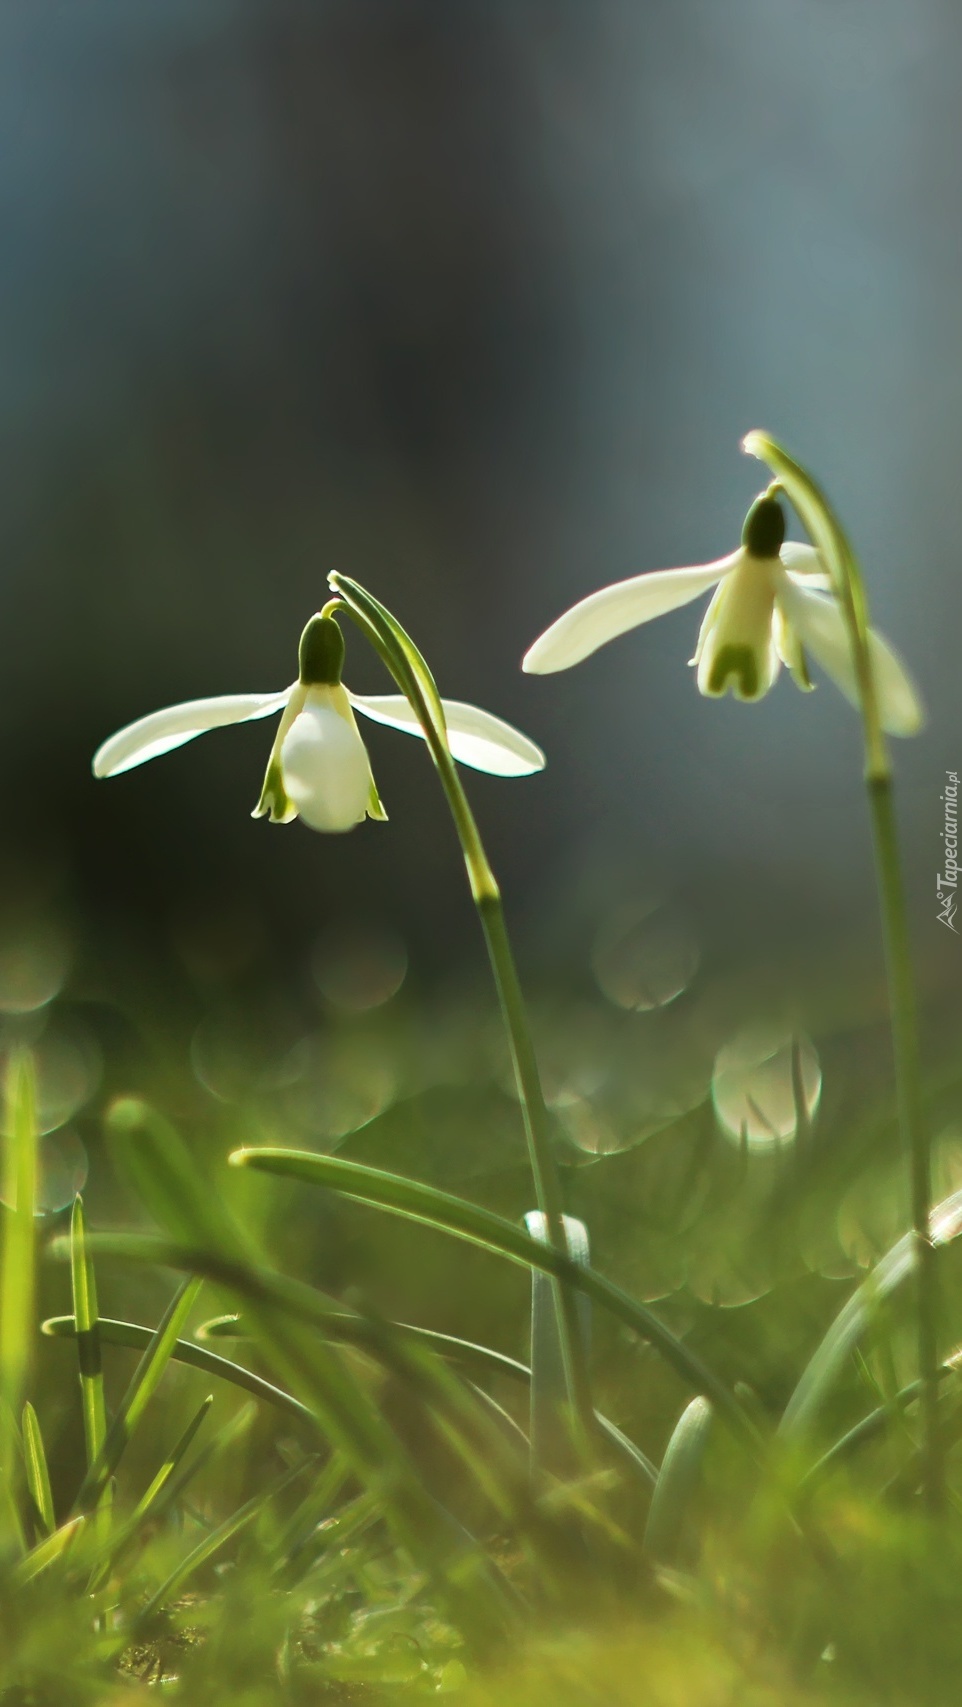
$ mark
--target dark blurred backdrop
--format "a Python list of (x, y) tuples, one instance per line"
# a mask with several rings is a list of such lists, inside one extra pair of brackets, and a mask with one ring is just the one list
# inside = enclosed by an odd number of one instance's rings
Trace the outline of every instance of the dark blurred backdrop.
[[(445, 690), (513, 718), (547, 747), (548, 773), (525, 783), (468, 778), (530, 957), (550, 961), (617, 896), (652, 883), (685, 905), (708, 955), (842, 962), (881, 999), (857, 719), (829, 686), (804, 702), (784, 680), (761, 707), (700, 701), (687, 668), (700, 612), (683, 610), (556, 679), (523, 679), (516, 665), (528, 642), (564, 605), (609, 579), (728, 552), (762, 473), (737, 452), (748, 427), (768, 427), (823, 478), (862, 550), (876, 622), (894, 637), (923, 683), (932, 718), (924, 737), (898, 747), (900, 806), (921, 961), (932, 1001), (958, 973), (958, 944), (934, 923), (943, 773), (962, 761), (956, 663), (962, 626), (959, 342), (962, 14), (945, 0), (433, 0), (246, 0), (7, 5), (0, 12), (0, 341), (3, 852), (7, 911), (54, 904), (84, 932), (160, 961), (203, 923), (237, 944), (247, 929), (284, 964), (337, 915), (372, 914), (408, 937), (416, 965), (443, 971), (475, 950), (454, 840), (421, 745), (375, 729), (369, 741), (391, 822), (336, 839), (251, 822), (272, 726), (220, 732), (114, 783), (91, 781), (91, 751), (118, 724), (180, 697), (281, 686), (292, 678), (297, 636), (335, 566), (364, 580), (412, 628)], [(385, 692), (377, 663), (351, 642), (350, 684)]]

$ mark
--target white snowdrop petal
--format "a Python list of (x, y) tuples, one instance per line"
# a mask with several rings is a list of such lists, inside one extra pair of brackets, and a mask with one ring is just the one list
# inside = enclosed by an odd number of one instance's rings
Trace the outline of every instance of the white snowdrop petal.
[[(509, 723), (468, 703), (451, 700), (442, 700), (451, 754), (457, 761), (477, 770), (505, 777), (529, 775), (544, 768), (545, 756), (537, 745)], [(376, 722), (423, 738), (423, 732), (411, 705), (404, 695), (362, 696), (350, 694), (351, 703), (357, 711)]]
[(356, 728), (331, 705), (312, 698), (294, 720), (281, 745), (280, 760), (285, 790), (301, 819), (314, 830), (337, 833), (347, 831), (365, 817), (371, 783), (368, 755)]
[(127, 725), (102, 744), (93, 758), (93, 772), (99, 778), (117, 775), (176, 748), (208, 730), (268, 716), (286, 704), (291, 688), (276, 693), (233, 695), (194, 700), (162, 709)]
[(523, 659), (522, 669), (528, 673), (550, 673), (576, 665), (604, 644), (642, 624), (689, 603), (717, 584), (741, 559), (740, 551), (707, 565), (650, 572), (598, 590), (568, 610), (536, 640)]
[[(786, 573), (779, 587), (778, 598), (786, 619), (794, 628), (803, 645), (857, 709), (859, 701), (856, 676), (848, 632), (841, 610), (834, 599), (808, 589)], [(905, 666), (889, 643), (872, 629), (868, 639), (882, 728), (891, 735), (908, 736), (917, 733), (924, 724), (925, 716), (920, 696)]]
[(814, 546), (794, 541), (784, 541), (779, 554), (783, 566), (802, 586), (825, 591), (832, 591), (832, 580), (821, 555)]

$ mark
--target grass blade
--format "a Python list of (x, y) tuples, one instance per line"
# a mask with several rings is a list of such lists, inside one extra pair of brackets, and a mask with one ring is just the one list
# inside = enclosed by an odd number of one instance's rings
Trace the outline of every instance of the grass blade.
[(175, 1129), (144, 1103), (128, 1100), (113, 1109), (110, 1124), (115, 1136), (124, 1138), (122, 1163), (143, 1201), (175, 1239), (185, 1239), (196, 1258), (195, 1273), (218, 1272), (228, 1286), (240, 1284), (241, 1294), (249, 1299), (249, 1317), (259, 1346), (287, 1387), (304, 1392), (315, 1421), (320, 1421), (330, 1440), (344, 1451), (362, 1479), (383, 1485), (386, 1475), (414, 1493), (411, 1467), (395, 1436), (353, 1374), (324, 1347), (305, 1335), (298, 1323), (289, 1321), (287, 1311), (277, 1312), (277, 1287), (249, 1284), (251, 1274), (263, 1277), (252, 1242), (199, 1171), (189, 1150)]
[[(903, 1412), (920, 1398), (923, 1383), (918, 1378), (907, 1384), (894, 1395), (894, 1399), (879, 1406), (863, 1417), (832, 1444), (805, 1474), (800, 1485), (803, 1490), (810, 1490), (827, 1474), (846, 1461), (864, 1444), (880, 1437), (890, 1425), (893, 1405)], [(944, 1363), (939, 1370), (941, 1380), (958, 1375), (958, 1368), (952, 1363)]]
[[(220, 1378), (294, 1417), (313, 1423), (315, 1419), (313, 1413), (296, 1398), (245, 1368), (188, 1340), (178, 1338), (171, 1353), (171, 1359)], [(103, 1343), (143, 1350), (152, 1342), (154, 1331), (141, 1325), (100, 1317), (99, 1334)], [(74, 1316), (48, 1318), (42, 1325), (42, 1333), (57, 1338), (73, 1337), (78, 1333)]]
[(539, 1269), (563, 1279), (616, 1317), (653, 1345), (683, 1381), (704, 1391), (740, 1438), (756, 1444), (756, 1429), (726, 1385), (652, 1313), (590, 1267), (584, 1267), (539, 1242), (509, 1220), (435, 1188), (341, 1158), (277, 1148), (240, 1149), (229, 1157), (233, 1165), (254, 1167), (321, 1186), (451, 1234), (526, 1267)]
[[(506, 1460), (503, 1422), (494, 1422), (480, 1394), (463, 1386), (438, 1359), (413, 1340), (393, 1342), (390, 1323), (367, 1320), (363, 1344), (388, 1368), (408, 1382), (423, 1404), (426, 1427), (441, 1434), (488, 1497), (506, 1513), (513, 1500), (517, 1519), (520, 1500), (527, 1504), (527, 1495), (510, 1475), (515, 1466)], [(92, 1235), (93, 1248), (142, 1260), (187, 1268), (255, 1300), (276, 1302), (278, 1308), (315, 1327), (327, 1327), (331, 1314), (327, 1300), (314, 1289), (249, 1265), (228, 1265), (210, 1256), (141, 1235)], [(222, 1360), (183, 1341), (183, 1361), (214, 1370)], [(130, 1324), (119, 1324), (125, 1343), (139, 1332)], [(502, 1462), (503, 1482), (492, 1479), (491, 1463)], [(73, 1330), (73, 1318), (65, 1318), (49, 1325)], [(317, 1426), (317, 1413), (299, 1406), (299, 1412)]]
[(249, 1276), (257, 1267), (256, 1248), (230, 1212), (221, 1191), (215, 1191), (204, 1178), (179, 1133), (146, 1104), (129, 1099), (113, 1109), (109, 1124), (128, 1176), (161, 1224), (199, 1250), (184, 1266), (199, 1274), (218, 1271), (230, 1286), (238, 1278), (260, 1349), (284, 1387), (304, 1397), (329, 1442), (346, 1455), (364, 1484), (378, 1489), (382, 1512), (399, 1543), (408, 1548), (450, 1597), (452, 1612), (461, 1607), (466, 1618), (489, 1623), (491, 1634), (504, 1627), (506, 1596), (489, 1561), (476, 1544), (426, 1490), (396, 1432), (353, 1369), (279, 1303), (276, 1285), (249, 1284)]
[(158, 1518), (163, 1510), (167, 1509), (181, 1489), (204, 1461), (202, 1455), (191, 1465), (187, 1476), (175, 1477), (190, 1446), (212, 1405), (213, 1397), (209, 1395), (196, 1412), (132, 1513), (113, 1533), (102, 1547), (87, 1589), (88, 1594), (95, 1594), (116, 1566), (121, 1556), (135, 1539), (147, 1517)]
[[(219, 1457), (244, 1435), (253, 1422), (257, 1407), (251, 1403), (246, 1405), (231, 1419), (186, 1463), (182, 1454), (179, 1462), (154, 1497), (148, 1514), (156, 1525), (177, 1503), (190, 1482), (213, 1460)], [(105, 1556), (108, 1569), (114, 1568), (118, 1557), (135, 1537), (143, 1516), (135, 1524), (132, 1517), (112, 1539), (109, 1550)]]
[[(20, 1415), (29, 1371), (34, 1328), (37, 1148), (35, 1071), (32, 1057), (26, 1050), (16, 1050), (11, 1054), (5, 1084), (6, 1139), (4, 1145), (4, 1198), (6, 1205), (0, 1283), (0, 1471), (9, 1500), (15, 1500), (19, 1466), (19, 1444), (16, 1418)], [(10, 1518), (2, 1505), (4, 1529), (10, 1532)]]
[[(826, 1397), (859, 1341), (868, 1328), (878, 1305), (906, 1284), (917, 1271), (917, 1243), (913, 1232), (904, 1235), (884, 1256), (842, 1307), (806, 1366), (785, 1408), (778, 1431), (782, 1440), (795, 1440), (810, 1432)], [(962, 1191), (957, 1191), (934, 1207), (931, 1218), (931, 1239), (934, 1246), (947, 1245), (962, 1232)]]
[(274, 1498), (306, 1471), (309, 1461), (286, 1472), (267, 1489), (254, 1496), (200, 1542), (175, 1569), (145, 1605), (134, 1622), (133, 1633), (143, 1628), (168, 1600), (178, 1593), (193, 1574), (255, 1519)]
[[(316, 1415), (298, 1399), (239, 1364), (225, 1358), (192, 1341), (178, 1339), (171, 1359), (219, 1378), (298, 1419), (315, 1425)], [(389, 1324), (394, 1329), (424, 1343), (439, 1354), (480, 1373), (507, 1377), (515, 1381), (529, 1383), (531, 1375), (529, 1366), (494, 1349), (449, 1335), (409, 1324)], [(641, 1449), (601, 1412), (595, 1412), (598, 1427), (626, 1465), (648, 1485), (654, 1484), (658, 1471)], [(375, 1355), (377, 1348), (367, 1319), (338, 1310), (323, 1316), (323, 1331), (333, 1338), (356, 1345)], [(141, 1350), (149, 1344), (154, 1331), (141, 1325), (101, 1316), (98, 1326), (102, 1343)], [(233, 1312), (204, 1323), (195, 1331), (206, 1338), (253, 1339), (249, 1324)], [(136, 1255), (161, 1263), (169, 1259), (175, 1247), (152, 1243), (149, 1251), (118, 1250), (108, 1235), (92, 1235), (99, 1248), (116, 1255)], [(58, 1338), (73, 1337), (77, 1331), (74, 1316), (49, 1317), (42, 1325), (43, 1334)]]
[[(479, 1374), (507, 1377), (517, 1382), (530, 1383), (532, 1369), (524, 1363), (490, 1347), (408, 1323), (392, 1323), (393, 1330), (422, 1341), (439, 1354)], [(594, 1416), (600, 1430), (631, 1469), (650, 1485), (656, 1480), (657, 1470), (648, 1458), (620, 1429), (597, 1410)], [(206, 1321), (196, 1331), (200, 1338), (250, 1338), (250, 1330), (240, 1315), (232, 1313)], [(364, 1318), (337, 1312), (327, 1326), (331, 1335), (373, 1349)], [(73, 1318), (56, 1318), (44, 1325), (44, 1331), (62, 1332), (58, 1323), (71, 1323)], [(108, 1330), (122, 1325), (104, 1322), (105, 1336), (109, 1338)], [(188, 1344), (188, 1352), (200, 1349)], [(194, 1361), (193, 1356), (186, 1356), (185, 1361)]]
[(62, 1557), (66, 1550), (83, 1529), (86, 1521), (82, 1514), (68, 1521), (32, 1550), (18, 1565), (14, 1573), (14, 1580), (21, 1585), (31, 1581)]
[[(549, 1472), (559, 1476), (572, 1473), (578, 1468), (567, 1400), (568, 1387), (563, 1352), (558, 1331), (559, 1312), (555, 1293), (559, 1283), (541, 1269), (531, 1269), (530, 1453), (532, 1474), (536, 1476)], [(583, 1221), (564, 1215), (562, 1223), (569, 1258), (583, 1267), (589, 1266), (589, 1237)], [(524, 1217), (527, 1233), (541, 1245), (550, 1244), (545, 1216), (539, 1211), (531, 1211)], [(578, 1299), (581, 1342), (587, 1359), (590, 1333), (590, 1304), (583, 1295)]]
[(203, 1401), (163, 1463), (131, 1515), (130, 1523), (132, 1527), (138, 1526), (152, 1510), (164, 1488), (181, 1463), (201, 1426), (206, 1418), (213, 1403), (213, 1395), (208, 1395)]
[(86, 1226), (82, 1200), (79, 1194), (74, 1201), (70, 1226), (72, 1299), (75, 1319), (88, 1471), (98, 1458), (106, 1437), (106, 1417), (100, 1339), (98, 1328), (98, 1306), (95, 1273), (86, 1245)]
[(282, 1577), (290, 1584), (296, 1563), (320, 1524), (326, 1517), (349, 1477), (349, 1467), (341, 1455), (334, 1453), (313, 1487), (283, 1527), (272, 1550), (273, 1558), (272, 1571), (275, 1576)]
[(74, 1504), (82, 1511), (89, 1512), (98, 1502), (120, 1462), (124, 1451), (161, 1379), (170, 1360), (179, 1335), (195, 1302), (202, 1284), (202, 1280), (187, 1278), (179, 1288), (153, 1334), (135, 1371), (120, 1407), (109, 1428), (101, 1450), (86, 1474)]
[(40, 1525), (48, 1536), (54, 1532), (56, 1525), (50, 1479), (45, 1449), (38, 1420), (33, 1406), (28, 1401), (24, 1407), (22, 1427), (25, 1468), (27, 1484)]
[[(390, 1322), (392, 1333), (421, 1342), (439, 1355), (479, 1374), (500, 1375), (519, 1382), (529, 1382), (531, 1373), (529, 1366), (506, 1354), (484, 1345), (409, 1323)], [(332, 1310), (328, 1325), (330, 1337), (371, 1351), (375, 1351), (375, 1336), (366, 1317), (345, 1312), (339, 1307)], [(196, 1332), (199, 1339), (248, 1339), (252, 1337), (250, 1328), (238, 1314), (232, 1313), (209, 1320), (198, 1327)]]
[(662, 1564), (672, 1564), (678, 1560), (684, 1541), (686, 1522), (697, 1483), (713, 1417), (713, 1409), (707, 1399), (698, 1395), (688, 1405), (677, 1423), (666, 1448), (653, 1493), (643, 1544), (645, 1550)]

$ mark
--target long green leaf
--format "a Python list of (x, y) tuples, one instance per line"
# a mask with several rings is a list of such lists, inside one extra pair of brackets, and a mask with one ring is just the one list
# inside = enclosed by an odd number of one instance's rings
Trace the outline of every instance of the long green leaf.
[(213, 1395), (208, 1395), (202, 1402), (155, 1475), (131, 1516), (131, 1524), (139, 1524), (151, 1512), (164, 1488), (185, 1456), (196, 1435), (206, 1418), (213, 1403)]
[(94, 1464), (102, 1449), (106, 1434), (106, 1416), (98, 1318), (98, 1306), (95, 1272), (86, 1247), (86, 1227), (82, 1200), (79, 1195), (75, 1198), (71, 1218), (71, 1279), (82, 1397), (84, 1430), (88, 1469)]
[[(398, 1332), (421, 1340), (440, 1355), (481, 1374), (507, 1377), (516, 1382), (530, 1383), (532, 1371), (528, 1365), (490, 1347), (408, 1323), (393, 1323), (392, 1327)], [(628, 1466), (650, 1485), (658, 1473), (650, 1460), (620, 1429), (597, 1410), (594, 1416), (599, 1427)], [(241, 1316), (231, 1313), (203, 1323), (196, 1331), (200, 1338), (246, 1339), (250, 1337), (250, 1331)], [(365, 1319), (340, 1312), (329, 1320), (327, 1330), (334, 1337), (343, 1337), (349, 1341), (373, 1350)], [(50, 1323), (44, 1323), (44, 1331), (61, 1331)], [(54, 1322), (71, 1322), (73, 1318), (55, 1318)]]
[[(221, 1247), (213, 1252), (142, 1235), (91, 1235), (90, 1250), (178, 1267), (235, 1290), (244, 1300), (262, 1352), (287, 1385), (302, 1393), (314, 1420), (329, 1441), (342, 1450), (365, 1485), (377, 1488), (382, 1511), (398, 1539), (446, 1587), (453, 1611), (487, 1626), (491, 1634), (502, 1629), (510, 1604), (498, 1575), (478, 1546), (425, 1489), (409, 1456), (372, 1398), (346, 1366), (305, 1327), (319, 1312), (303, 1305), (312, 1290), (268, 1273), (248, 1260), (249, 1242), (239, 1240), (225, 1254), (225, 1215), (217, 1229)], [(154, 1203), (176, 1201), (178, 1184), (193, 1196), (199, 1185), (190, 1175), (190, 1159), (178, 1135), (150, 1110), (144, 1110), (144, 1125), (136, 1132), (144, 1147), (138, 1165), (145, 1176), (156, 1172)], [(189, 1220), (190, 1208), (179, 1203), (171, 1218), (180, 1226)], [(50, 1253), (62, 1257), (70, 1253), (63, 1241), (53, 1240)], [(216, 1217), (198, 1216), (209, 1234)], [(290, 1293), (302, 1303), (292, 1308)], [(322, 1307), (320, 1321), (331, 1312)]]
[(20, 1414), (30, 1366), (34, 1324), (36, 1222), (35, 1217), (37, 1166), (36, 1087), (34, 1061), (28, 1051), (15, 1049), (9, 1060), (4, 1089), (6, 1132), (3, 1173), (5, 1210), (2, 1261), (0, 1265), (0, 1448), (0, 1473), (12, 1499), (17, 1483), (19, 1452), (16, 1420)]
[[(506, 1455), (504, 1432), (500, 1419), (496, 1425), (480, 1394), (465, 1388), (415, 1339), (393, 1341), (391, 1324), (367, 1320), (363, 1343), (383, 1363), (409, 1381), (423, 1403), (426, 1425), (440, 1432), (502, 1514), (520, 1523), (527, 1496)], [(257, 1304), (266, 1301), (303, 1322), (328, 1330), (332, 1318), (327, 1299), (310, 1287), (246, 1264), (230, 1265), (210, 1256), (143, 1235), (90, 1235), (95, 1250), (189, 1269), (236, 1290)], [(186, 1341), (182, 1343), (182, 1360), (211, 1372), (245, 1377), (249, 1374)], [(109, 1324), (100, 1320), (105, 1340), (115, 1336), (121, 1343), (140, 1343), (145, 1332), (130, 1324)], [(50, 1331), (63, 1334), (74, 1331), (73, 1318), (61, 1318), (44, 1325)], [(317, 1414), (298, 1405), (298, 1411), (317, 1426)], [(503, 1481), (493, 1480), (491, 1465), (500, 1462)], [(258, 1392), (255, 1377), (237, 1381)], [(337, 1324), (351, 1320), (339, 1311)], [(55, 1242), (51, 1249), (57, 1255), (63, 1247)], [(349, 1342), (360, 1337), (348, 1334)]]
[(86, 1521), (81, 1514), (68, 1521), (33, 1549), (18, 1565), (14, 1573), (14, 1580), (21, 1584), (31, 1581), (60, 1559), (83, 1529)]
[[(558, 1332), (559, 1316), (555, 1295), (559, 1282), (541, 1269), (531, 1269), (531, 1316), (530, 1445), (532, 1474), (550, 1473), (568, 1475), (577, 1470), (577, 1456), (573, 1451), (571, 1420), (567, 1405), (567, 1384), (563, 1351)], [(562, 1223), (568, 1255), (582, 1267), (590, 1266), (589, 1234), (583, 1222), (566, 1214)], [(547, 1218), (539, 1211), (531, 1211), (524, 1217), (526, 1232), (541, 1245), (549, 1245)], [(583, 1294), (579, 1300), (581, 1341), (587, 1358), (590, 1334), (590, 1304)]]
[[(129, 1099), (113, 1109), (110, 1121), (119, 1161), (147, 1207), (172, 1237), (213, 1257), (225, 1275), (258, 1271), (258, 1252), (225, 1203), (222, 1194), (211, 1189), (179, 1133), (146, 1104)], [(270, 1296), (255, 1292), (249, 1315), (258, 1343), (286, 1388), (304, 1391), (311, 1410), (335, 1443), (341, 1446), (365, 1482), (373, 1476), (380, 1484), (389, 1471), (400, 1484), (412, 1485), (412, 1471), (396, 1437), (351, 1372), (326, 1348), (304, 1338), (298, 1327), (275, 1313)]]
[[(917, 1250), (914, 1233), (907, 1233), (889, 1250), (843, 1306), (823, 1338), (799, 1379), (783, 1413), (778, 1432), (784, 1440), (795, 1440), (810, 1432), (829, 1392), (870, 1323), (879, 1303), (900, 1289), (917, 1271)], [(931, 1218), (931, 1239), (934, 1246), (947, 1245), (962, 1233), (962, 1193), (960, 1189), (934, 1207)]]
[[(507, 1377), (518, 1382), (529, 1383), (531, 1371), (528, 1365), (506, 1354), (484, 1345), (409, 1323), (391, 1322), (391, 1328), (395, 1334), (422, 1342), (430, 1349), (458, 1364), (482, 1374)], [(375, 1350), (375, 1338), (367, 1318), (338, 1309), (332, 1311), (329, 1320), (330, 1336), (370, 1351)], [(195, 1330), (199, 1339), (248, 1339), (252, 1337), (250, 1328), (238, 1314), (231, 1313), (205, 1321)]]
[(117, 1468), (125, 1450), (162, 1378), (180, 1334), (199, 1293), (202, 1281), (190, 1278), (185, 1280), (171, 1301), (150, 1340), (136, 1369), (116, 1415), (111, 1423), (100, 1451), (84, 1478), (75, 1503), (77, 1509), (87, 1513), (93, 1509)]
[(46, 1454), (39, 1423), (33, 1406), (28, 1401), (24, 1407), (22, 1426), (25, 1467), (27, 1486), (42, 1528), (48, 1537), (54, 1532), (56, 1525), (50, 1479)]
[(677, 1560), (682, 1547), (691, 1501), (696, 1488), (713, 1416), (712, 1406), (703, 1396), (697, 1396), (686, 1407), (669, 1440), (655, 1486), (644, 1537), (644, 1549), (661, 1563), (670, 1564)]
[(208, 1396), (202, 1403), (153, 1479), (132, 1513), (126, 1520), (109, 1538), (109, 1544), (102, 1547), (99, 1560), (88, 1585), (88, 1594), (94, 1594), (116, 1566), (121, 1555), (137, 1537), (147, 1517), (156, 1518), (170, 1500), (172, 1481), (213, 1402), (212, 1396)]
[[(178, 1338), (171, 1353), (171, 1359), (218, 1377), (293, 1416), (312, 1423), (316, 1420), (312, 1412), (298, 1400), (251, 1371), (188, 1340)], [(100, 1338), (105, 1343), (143, 1351), (152, 1341), (154, 1330), (137, 1324), (100, 1317), (99, 1322)], [(71, 1338), (76, 1336), (77, 1328), (74, 1316), (48, 1318), (42, 1325), (42, 1332), (52, 1337)]]
[(589, 1266), (582, 1266), (536, 1240), (507, 1219), (433, 1187), (340, 1158), (279, 1148), (245, 1149), (234, 1152), (229, 1159), (233, 1165), (253, 1167), (317, 1185), (446, 1232), (525, 1267), (538, 1269), (564, 1280), (619, 1319), (656, 1348), (682, 1380), (708, 1395), (740, 1438), (755, 1443), (756, 1430), (727, 1386), (651, 1312)]
[[(368, 1323), (362, 1339), (352, 1331), (353, 1319), (342, 1311), (331, 1313), (328, 1301), (311, 1287), (272, 1272), (241, 1264), (230, 1265), (219, 1259), (150, 1234), (90, 1234), (90, 1247), (96, 1254), (196, 1271), (212, 1282), (238, 1292), (242, 1298), (269, 1299), (278, 1311), (287, 1312), (321, 1333), (339, 1332), (342, 1324), (349, 1326), (346, 1338), (376, 1355), (379, 1348)], [(315, 1414), (238, 1365), (231, 1364), (191, 1342), (180, 1341), (172, 1356), (209, 1374), (217, 1374), (272, 1402), (317, 1422)], [(655, 1469), (636, 1445), (603, 1416), (597, 1418), (602, 1433), (631, 1472), (649, 1485), (655, 1480)], [(148, 1329), (102, 1317), (99, 1324), (104, 1342), (139, 1346), (149, 1337)], [(44, 1324), (44, 1331), (60, 1337), (76, 1331), (72, 1317), (54, 1318)], [(390, 1339), (381, 1339), (380, 1352), (399, 1373), (411, 1375), (411, 1369), (390, 1355)], [(235, 1331), (244, 1324), (234, 1315), (204, 1326)], [(464, 1458), (475, 1475), (485, 1470), (468, 1442)], [(433, 1388), (415, 1384), (422, 1397), (442, 1403), (447, 1396)], [(528, 1380), (530, 1373), (524, 1365), (505, 1360), (513, 1377)], [(515, 1488), (514, 1520), (523, 1522), (526, 1516), (518, 1507), (521, 1489)], [(492, 1353), (489, 1367), (502, 1374), (502, 1354)], [(436, 1338), (459, 1349), (470, 1342), (450, 1341), (448, 1336), (427, 1336), (433, 1344)], [(54, 1241), (50, 1248), (52, 1255), (64, 1255), (63, 1242)], [(451, 1444), (462, 1451), (466, 1442), (453, 1437)], [(491, 1493), (487, 1475), (481, 1475), (482, 1486)], [(488, 1348), (470, 1347), (471, 1352), (483, 1352)], [(476, 1401), (486, 1397), (478, 1391)], [(382, 1324), (389, 1331), (394, 1324)]]
[(305, 1463), (284, 1473), (267, 1488), (247, 1502), (202, 1540), (175, 1569), (145, 1605), (134, 1622), (134, 1632), (141, 1630), (164, 1604), (180, 1591), (189, 1578), (224, 1546), (250, 1524), (273, 1499), (304, 1473), (309, 1464)]
[[(113, 1113), (114, 1136), (123, 1142), (124, 1164), (144, 1199), (171, 1232), (199, 1241), (205, 1249), (251, 1272), (257, 1262), (253, 1245), (237, 1228), (219, 1193), (213, 1208), (193, 1158), (177, 1132), (144, 1104), (129, 1102)], [(268, 1316), (258, 1324), (262, 1350), (275, 1357), (285, 1344), (313, 1385), (312, 1408), (323, 1407), (334, 1444), (350, 1455), (366, 1481), (373, 1476), (381, 1483), (388, 1463), (424, 1516), (422, 1491), (412, 1465), (378, 1408), (344, 1364), (327, 1347), (305, 1337), (283, 1317), (279, 1321), (268, 1302)], [(428, 1422), (461, 1417), (450, 1440), (477, 1477), (485, 1473), (485, 1458), (475, 1456), (469, 1434), (485, 1431), (491, 1452), (503, 1447), (502, 1435), (490, 1428), (490, 1420), (436, 1359), (427, 1360), (422, 1349), (393, 1335), (389, 1324), (367, 1320), (366, 1331), (382, 1355), (420, 1388), (427, 1402)], [(256, 1325), (266, 1295), (254, 1289), (251, 1315)], [(295, 1384), (294, 1364), (289, 1362), (286, 1369)]]
[[(825, 1475), (852, 1456), (862, 1445), (882, 1435), (891, 1424), (893, 1407), (903, 1411), (919, 1399), (923, 1385), (920, 1379), (915, 1379), (896, 1392), (892, 1399), (874, 1409), (855, 1424), (833, 1443), (805, 1474), (800, 1485), (805, 1491), (815, 1486)], [(958, 1375), (958, 1368), (952, 1364), (942, 1364), (939, 1373), (941, 1380)]]

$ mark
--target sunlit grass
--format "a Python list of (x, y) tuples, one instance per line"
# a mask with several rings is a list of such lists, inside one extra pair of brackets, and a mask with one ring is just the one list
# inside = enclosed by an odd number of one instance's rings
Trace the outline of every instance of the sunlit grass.
[[(528, 1458), (529, 1382), (525, 1274), (482, 1249), (327, 1192), (226, 1167), (233, 1143), (287, 1145), (369, 1170), (354, 1186), (378, 1189), (379, 1171), (424, 1181), (517, 1223), (531, 1204), (512, 1083), (481, 991), (442, 1002), (372, 976), (374, 933), (365, 930), (353, 975), (339, 944), (342, 1007), (323, 988), (307, 1029), (282, 1028), (251, 1063), (246, 998), (197, 1017), (199, 1036), (219, 1012), (221, 1077), (215, 1089), (196, 1049), (167, 1080), (165, 1102), (192, 1111), (182, 1136), (140, 1102), (110, 1102), (92, 1078), (88, 1103), (67, 1116), (92, 1152), (90, 1203), (40, 1218), (37, 1285), (52, 1321), (46, 1337), (28, 1334), (29, 1398), (11, 1469), (21, 1533), (8, 1556), (5, 1683), (57, 1703), (158, 1686), (186, 1700), (416, 1699), (440, 1692), (480, 1701), (913, 1701), (921, 1666), (930, 1699), (950, 1699), (955, 1544), (950, 1522), (934, 1547), (921, 1514), (907, 1286), (869, 1283), (863, 1327), (843, 1344), (807, 1433), (783, 1456), (771, 1457), (770, 1437), (826, 1327), (905, 1227), (891, 1109), (870, 1097), (859, 1034), (836, 1040), (805, 1016), (823, 1096), (792, 1118), (792, 1063), (764, 1053), (755, 1106), (770, 1142), (740, 1144), (723, 1119), (735, 1045), (752, 1002), (746, 983), (726, 1029), (703, 971), (658, 1007), (624, 1004), (603, 984), (593, 949), (566, 987), (534, 994), (534, 1019), (568, 1208), (591, 1228), (593, 1262), (713, 1369), (749, 1420), (748, 1445), (648, 1342), (595, 1299), (590, 1333), (596, 1408), (638, 1455), (604, 1435), (596, 1463), (531, 1486)], [(28, 1138), (29, 1057), (11, 1056), (6, 1127), (9, 1167)], [(962, 1186), (962, 1163), (949, 1117), (957, 1094), (948, 1074), (930, 1100), (942, 1123), (940, 1193)], [(33, 1024), (42, 1101), (44, 1033), (83, 1036), (68, 999)], [(962, 1434), (962, 1408), (951, 1371), (942, 1383), (946, 1435)], [(169, 1263), (198, 1268), (202, 1292), (175, 1292)], [(586, 1145), (573, 1106), (607, 1130), (606, 1146)], [(649, 1063), (663, 1074), (660, 1111), (645, 1094)], [(812, 1480), (812, 1467), (856, 1425), (856, 1436)], [(103, 1231), (112, 1227), (159, 1226), (160, 1237)], [(73, 1351), (75, 1313), (83, 1330), (80, 1366)], [(688, 1405), (687, 1433), (665, 1450)], [(864, 1130), (848, 1113), (856, 1089)], [(597, 941), (612, 940), (602, 907)], [(366, 1062), (377, 1093), (363, 1098)]]

